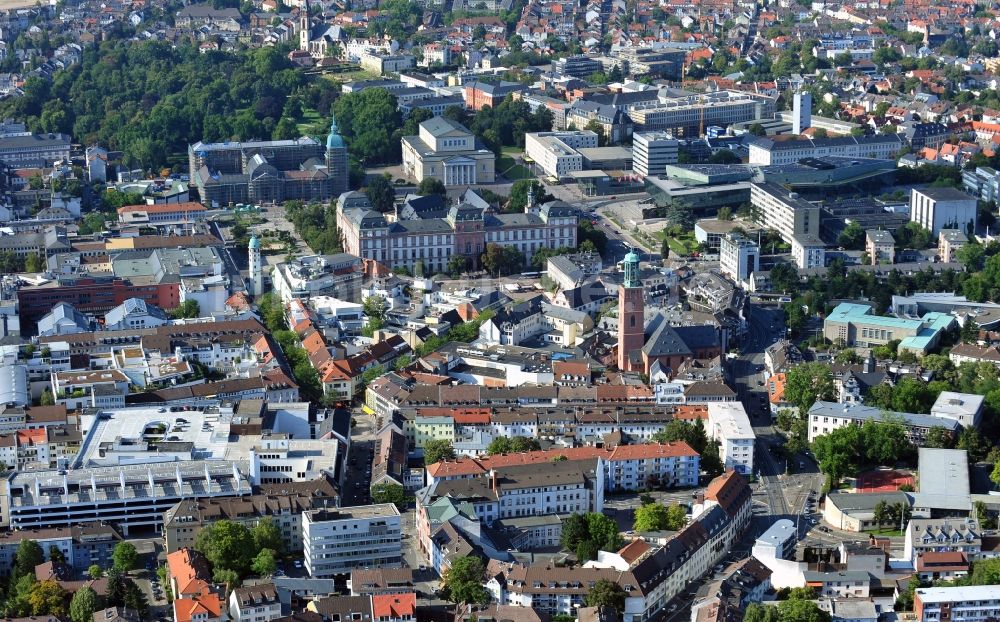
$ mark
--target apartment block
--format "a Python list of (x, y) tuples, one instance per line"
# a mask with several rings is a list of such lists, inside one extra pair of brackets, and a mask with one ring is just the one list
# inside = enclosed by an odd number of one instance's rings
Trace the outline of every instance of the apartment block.
[(800, 270), (825, 267), (825, 253), (826, 245), (821, 239), (814, 235), (808, 234), (794, 234), (791, 240), (791, 254), (794, 262)]
[(889, 231), (881, 230), (868, 230), (866, 233), (866, 246), (865, 250), (869, 257), (871, 265), (888, 264), (893, 264), (895, 257), (895, 239)]
[(1000, 617), (1000, 592), (995, 585), (985, 585), (981, 586), (940, 587), (916, 588), (914, 595), (914, 612), (919, 622), (946, 622), (952, 620), (966, 622), (986, 622)]
[(938, 241), (938, 259), (944, 263), (958, 262), (957, 252), (969, 242), (968, 237), (963, 231), (956, 229), (943, 229), (939, 232)]
[(744, 406), (739, 402), (707, 403), (708, 413), (706, 431), (710, 439), (720, 442), (720, 456), (726, 469), (732, 469), (745, 475), (753, 472), (754, 460), (755, 435)]
[(264, 583), (251, 586), (240, 587), (232, 591), (229, 600), (229, 615), (231, 622), (269, 622), (281, 616), (281, 603), (273, 583)]
[(303, 544), (305, 567), (312, 578), (330, 578), (348, 574), (355, 568), (387, 566), (399, 566), (402, 561), (401, 517), (399, 512), (393, 504), (377, 504), (345, 508), (312, 510), (303, 513)]

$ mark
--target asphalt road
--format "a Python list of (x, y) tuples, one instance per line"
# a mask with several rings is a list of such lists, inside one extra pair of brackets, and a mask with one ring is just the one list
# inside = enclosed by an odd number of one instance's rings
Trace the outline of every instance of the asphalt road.
[(783, 336), (784, 328), (783, 313), (779, 308), (755, 304), (749, 306), (748, 331), (740, 356), (733, 362), (731, 369), (736, 390), (751, 419), (757, 439), (755, 450), (755, 469), (758, 479), (755, 489), (755, 506), (764, 508), (755, 509), (755, 530), (759, 535), (778, 518), (788, 518), (798, 523), (800, 536), (810, 528), (810, 517), (805, 515), (808, 498), (812, 491), (818, 491), (822, 483), (822, 477), (813, 461), (806, 454), (785, 458), (780, 451), (785, 439), (772, 426), (769, 404), (767, 400), (764, 350)]
[(351, 445), (347, 472), (342, 495), (342, 503), (345, 507), (350, 506), (364, 505), (370, 502), (369, 492), (370, 488), (371, 468), (375, 446), (375, 422), (373, 417), (364, 414), (358, 409), (353, 409), (351, 415), (354, 422), (351, 431)]

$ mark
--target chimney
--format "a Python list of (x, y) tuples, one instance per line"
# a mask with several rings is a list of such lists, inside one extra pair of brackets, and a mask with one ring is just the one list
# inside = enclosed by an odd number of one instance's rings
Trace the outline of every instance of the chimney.
[(490, 474), (491, 488), (496, 495), (497, 493), (497, 477), (495, 469), (491, 469)]

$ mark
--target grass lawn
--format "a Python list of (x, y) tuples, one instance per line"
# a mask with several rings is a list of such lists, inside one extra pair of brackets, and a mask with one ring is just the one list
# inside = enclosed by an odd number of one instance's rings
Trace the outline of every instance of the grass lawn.
[(535, 177), (528, 169), (521, 165), (515, 163), (515, 160), (511, 157), (505, 155), (498, 158), (497, 168), (497, 172), (511, 180), (532, 179)]
[[(298, 130), (301, 135), (306, 135), (312, 127), (323, 120), (316, 110), (308, 109), (303, 109), (302, 121), (298, 125)], [(325, 121), (328, 125), (329, 120)]]
[(903, 536), (905, 532), (896, 529), (886, 528), (875, 530), (868, 530), (865, 532), (877, 536), (881, 536), (896, 537)]

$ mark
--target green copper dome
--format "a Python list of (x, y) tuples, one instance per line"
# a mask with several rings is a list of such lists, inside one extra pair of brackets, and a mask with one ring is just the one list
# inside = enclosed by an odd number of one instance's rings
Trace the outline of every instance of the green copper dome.
[(342, 137), (340, 136), (335, 117), (332, 118), (330, 132), (327, 138), (326, 147), (328, 150), (333, 149), (345, 149), (346, 147)]

